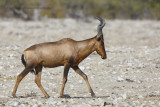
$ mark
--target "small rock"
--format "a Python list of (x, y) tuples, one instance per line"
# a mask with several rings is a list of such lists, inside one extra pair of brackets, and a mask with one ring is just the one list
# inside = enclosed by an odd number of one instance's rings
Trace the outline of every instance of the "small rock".
[(37, 106), (39, 105), (36, 104), (32, 105), (32, 107), (39, 107)]
[(82, 80), (79, 80), (79, 83), (82, 83)]
[(127, 82), (134, 82), (134, 81), (130, 79), (126, 79)]
[(127, 94), (125, 93), (121, 95), (123, 99), (126, 99), (127, 98)]
[(139, 95), (138, 98), (143, 98), (143, 96), (141, 95)]
[(74, 87), (74, 85), (70, 85), (70, 89), (73, 89)]
[(125, 80), (121, 77), (118, 77), (117, 80), (119, 82), (121, 82)]
[(85, 68), (86, 67), (80, 66), (80, 69), (83, 71)]
[(110, 103), (104, 102), (103, 106), (110, 105), (112, 104)]
[(3, 69), (3, 66), (0, 66), (0, 70)]
[(18, 107), (19, 103), (20, 102), (15, 102), (14, 105), (14, 107)]

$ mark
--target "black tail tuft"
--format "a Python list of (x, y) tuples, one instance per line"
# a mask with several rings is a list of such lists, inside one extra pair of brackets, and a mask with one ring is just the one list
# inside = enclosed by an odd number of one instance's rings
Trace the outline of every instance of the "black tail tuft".
[(21, 59), (22, 63), (26, 68), (26, 62), (24, 58), (24, 54), (22, 54)]
[[(22, 54), (21, 59), (22, 63), (26, 68), (26, 62), (24, 58), (24, 54)], [(30, 72), (36, 74), (36, 71), (33, 70)]]

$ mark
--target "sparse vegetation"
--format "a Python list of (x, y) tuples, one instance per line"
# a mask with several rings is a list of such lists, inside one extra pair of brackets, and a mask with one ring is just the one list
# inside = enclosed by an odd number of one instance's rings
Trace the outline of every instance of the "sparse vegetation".
[(39, 17), (49, 17), (62, 18), (67, 17), (82, 18), (88, 16), (95, 16), (99, 15), (110, 19), (120, 18), (118, 19), (154, 19), (159, 20), (160, 18), (160, 11), (159, 13), (160, 7), (160, 1), (158, 0), (109, 0), (60, 0), (33, 0), (0, 0), (0, 16), (3, 17), (19, 17), (22, 15), (15, 15), (14, 9), (21, 10), (26, 14), (28, 15), (28, 18), (32, 19), (35, 15), (35, 10), (38, 10)]

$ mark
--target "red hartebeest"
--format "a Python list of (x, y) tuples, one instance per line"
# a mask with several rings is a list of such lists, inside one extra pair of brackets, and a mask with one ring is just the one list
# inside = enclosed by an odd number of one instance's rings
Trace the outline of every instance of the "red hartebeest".
[(60, 97), (65, 97), (63, 93), (64, 92), (64, 88), (67, 81), (67, 79), (68, 73), (70, 68), (72, 68), (81, 76), (82, 76), (85, 81), (86, 81), (89, 91), (90, 92), (92, 97), (96, 96), (95, 95), (88, 81), (88, 79), (85, 73), (82, 72), (78, 66), (81, 61), (83, 60), (93, 52), (95, 51), (103, 58), (101, 59), (106, 59), (107, 56), (106, 55), (105, 49), (103, 36), (102, 29), (105, 25), (105, 20), (100, 17), (96, 17), (96, 19), (97, 19), (101, 22), (97, 29), (98, 33), (95, 37), (86, 40), (80, 41), (76, 41), (72, 39), (68, 38), (63, 39), (59, 41), (54, 42), (50, 42), (38, 44), (32, 46), (28, 48), (23, 52), (22, 57), (22, 62), (25, 66), (25, 69), (17, 76), (17, 80), (12, 93), (13, 97), (15, 97), (15, 94), (18, 86), (21, 80), (31, 71), (35, 73), (35, 82), (38, 86), (45, 96), (47, 98), (49, 98), (49, 96), (42, 86), (41, 83), (41, 76), (42, 68), (45, 67), (53, 68), (59, 66), (64, 66), (63, 82), (60, 94)]

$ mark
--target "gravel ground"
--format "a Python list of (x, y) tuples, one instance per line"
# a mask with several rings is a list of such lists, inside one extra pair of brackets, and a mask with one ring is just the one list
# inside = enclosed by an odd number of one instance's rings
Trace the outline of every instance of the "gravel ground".
[(40, 21), (29, 21), (25, 22), (20, 20), (12, 19), (0, 19), (0, 106), (17, 106), (22, 107), (29, 106), (38, 107), (51, 106), (63, 106), (70, 107), (78, 106), (82, 107), (111, 106), (160, 106), (160, 21), (140, 20), (135, 21), (131, 20), (106, 20), (106, 25), (103, 30), (104, 33), (105, 45), (108, 58), (106, 60), (102, 60), (98, 54), (94, 52), (81, 63), (80, 67), (88, 76), (89, 81), (97, 97), (92, 98), (88, 92), (87, 85), (83, 79), (71, 69), (68, 78), (64, 93), (70, 96), (70, 98), (59, 98), (59, 95), (62, 83), (63, 67), (52, 68), (43, 68), (42, 75), (42, 85), (51, 97), (47, 100), (34, 82), (34, 75), (30, 73), (21, 81), (17, 91), (17, 98), (13, 98), (11, 94), (16, 81), (17, 75), (24, 69), (20, 59), (22, 51), (31, 45), (39, 43), (59, 40), (63, 38), (71, 38), (77, 40), (82, 40), (90, 38), (97, 34), (96, 29), (99, 23), (96, 19), (91, 19), (87, 22), (70, 19), (48, 19)]

